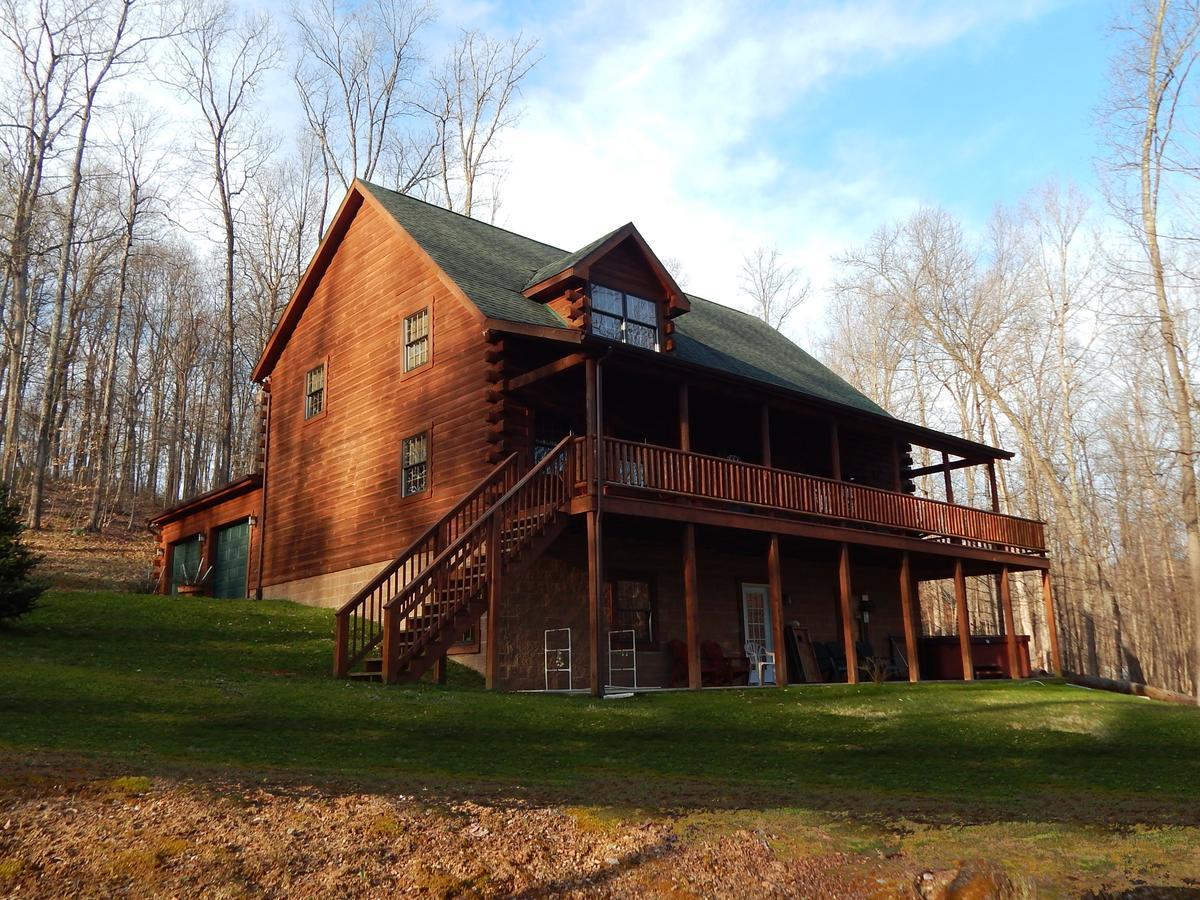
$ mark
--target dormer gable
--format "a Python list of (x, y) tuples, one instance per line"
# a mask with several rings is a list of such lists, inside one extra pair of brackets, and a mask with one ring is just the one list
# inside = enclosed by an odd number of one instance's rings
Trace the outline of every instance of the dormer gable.
[(523, 291), (524, 296), (546, 304), (571, 325), (600, 337), (650, 349), (673, 351), (674, 319), (691, 309), (688, 298), (633, 225), (629, 223), (542, 267), (531, 276)]

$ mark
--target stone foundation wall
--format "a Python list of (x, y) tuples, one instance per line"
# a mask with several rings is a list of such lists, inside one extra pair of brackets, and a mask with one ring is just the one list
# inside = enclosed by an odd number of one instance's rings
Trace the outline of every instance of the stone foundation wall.
[(264, 597), (270, 599), (283, 599), (307, 605), (336, 609), (345, 603), (386, 565), (391, 562), (390, 558), (374, 563), (264, 587)]

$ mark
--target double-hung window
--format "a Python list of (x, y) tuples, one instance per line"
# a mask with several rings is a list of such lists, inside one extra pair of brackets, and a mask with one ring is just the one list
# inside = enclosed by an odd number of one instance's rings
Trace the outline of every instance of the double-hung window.
[(427, 307), (405, 318), (404, 323), (404, 371), (409, 372), (425, 364), (429, 359), (429, 309)]
[(594, 334), (642, 348), (657, 351), (659, 347), (657, 305), (652, 301), (597, 284), (591, 284), (591, 329)]
[(428, 484), (429, 446), (429, 432), (427, 431), (402, 439), (402, 450), (401, 493), (404, 498), (426, 491)]
[(305, 382), (305, 420), (311, 419), (322, 414), (325, 408), (325, 383), (326, 367), (323, 363), (307, 371)]
[(648, 580), (637, 578), (617, 578), (611, 584), (612, 613), (611, 618), (613, 630), (631, 630), (635, 633), (638, 649), (647, 649), (655, 643), (654, 622), (654, 605), (653, 586)]

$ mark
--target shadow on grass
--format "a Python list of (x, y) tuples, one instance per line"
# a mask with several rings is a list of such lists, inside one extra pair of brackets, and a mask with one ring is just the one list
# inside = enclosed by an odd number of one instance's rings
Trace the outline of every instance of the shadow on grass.
[[(867, 817), (978, 823), (1004, 821), (1189, 824), (1200, 821), (1193, 794), (1200, 775), (1200, 721), (1196, 710), (1052, 684), (1008, 683), (843, 686), (643, 695), (627, 700), (597, 701), (581, 696), (509, 695), (430, 685), (401, 688), (337, 682), (327, 677), (327, 611), (272, 604), (58, 596), (21, 631), (0, 635), (0, 748), (13, 756), (36, 752), (144, 774), (210, 778), (217, 775), (321, 786), (328, 791), (395, 790), (428, 798), (665, 808), (809, 809)], [(459, 685), (473, 678), (451, 666)]]

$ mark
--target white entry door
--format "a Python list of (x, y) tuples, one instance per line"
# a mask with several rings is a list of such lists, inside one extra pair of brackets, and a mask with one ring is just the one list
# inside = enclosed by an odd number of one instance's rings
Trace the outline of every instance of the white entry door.
[[(774, 652), (773, 629), (770, 614), (769, 589), (767, 585), (743, 583), (742, 588), (742, 606), (744, 631), (747, 642), (752, 642), (764, 648), (768, 652)], [(775, 684), (775, 667), (771, 665), (765, 668), (763, 682), (769, 684)], [(758, 671), (752, 668), (749, 678), (749, 684), (758, 684)]]

